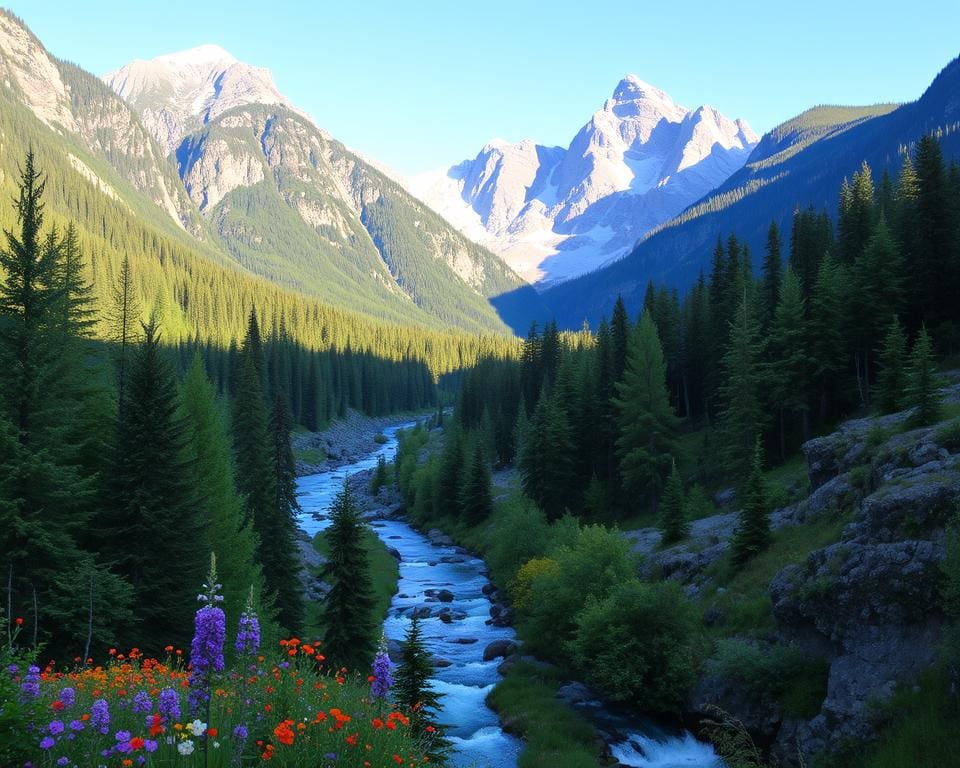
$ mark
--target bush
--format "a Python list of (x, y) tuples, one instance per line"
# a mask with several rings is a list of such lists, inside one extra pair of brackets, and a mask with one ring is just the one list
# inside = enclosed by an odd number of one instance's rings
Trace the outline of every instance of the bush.
[(556, 572), (541, 574), (531, 582), (530, 607), (520, 628), (522, 634), (534, 651), (548, 658), (564, 659), (568, 651), (567, 643), (573, 639), (576, 629), (576, 617), (591, 598), (603, 598), (613, 589), (634, 577), (634, 564), (626, 542), (617, 531), (611, 531), (601, 526), (587, 526), (580, 531), (573, 546), (561, 546), (553, 555), (558, 567)]
[(570, 545), (575, 541), (579, 527), (575, 519), (568, 516), (550, 524), (541, 510), (521, 493), (513, 496), (497, 509), (492, 519), (492, 524), (485, 529), (483, 549), (495, 580), (504, 585), (512, 582), (521, 566), (533, 558), (544, 556), (565, 544)]
[(375, 496), (382, 487), (388, 484), (389, 478), (387, 466), (385, 457), (381, 455), (378, 458), (377, 466), (371, 479), (370, 488), (370, 493)]
[(383, 445), (387, 443), (388, 439), (385, 434), (381, 433), (377, 433), (373, 438), (374, 442), (379, 445)]
[(538, 578), (549, 579), (554, 579), (560, 576), (559, 567), (555, 559), (547, 558), (532, 558), (519, 569), (514, 580), (510, 582), (509, 591), (514, 607), (518, 610), (523, 611), (531, 606), (531, 598), (534, 583)]
[(602, 600), (591, 600), (577, 618), (576, 636), (572, 645), (575, 664), (587, 682), (612, 700), (628, 702), (644, 710), (663, 712), (676, 710), (695, 681), (697, 616), (692, 604), (685, 598), (679, 585), (673, 582), (645, 583), (632, 579), (618, 585), (610, 596)]

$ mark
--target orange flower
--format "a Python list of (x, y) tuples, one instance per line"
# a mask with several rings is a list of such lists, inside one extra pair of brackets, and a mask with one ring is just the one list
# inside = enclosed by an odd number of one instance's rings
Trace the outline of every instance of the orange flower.
[(207, 733), (208, 738), (209, 737), (215, 738), (218, 734), (218, 729), (216, 728), (208, 728), (206, 733)]
[(290, 720), (286, 720), (275, 727), (273, 731), (280, 743), (287, 745), (292, 745), (294, 740), (294, 733), (290, 726), (294, 722)]
[(138, 750), (144, 748), (144, 742), (143, 738), (139, 737), (132, 737), (129, 742), (129, 747), (133, 750)]
[(164, 649), (167, 653), (173, 652), (175, 646), (171, 645), (166, 645)]

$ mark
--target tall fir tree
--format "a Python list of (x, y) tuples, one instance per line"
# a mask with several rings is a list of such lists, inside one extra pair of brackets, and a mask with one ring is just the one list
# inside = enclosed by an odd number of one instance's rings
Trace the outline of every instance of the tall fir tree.
[(269, 420), (269, 432), (276, 493), (270, 529), (271, 565), (278, 572), (286, 572), (286, 580), (276, 588), (275, 602), (280, 624), (296, 634), (303, 627), (304, 609), (300, 575), (301, 566), (296, 543), (297, 522), (296, 517), (300, 510), (296, 492), (296, 468), (290, 440), (292, 422), (286, 397), (282, 389), (278, 388)]
[(674, 460), (671, 460), (671, 470), (667, 480), (662, 501), (659, 512), (659, 526), (664, 544), (672, 544), (684, 538), (689, 533), (689, 523), (687, 519), (682, 480)]
[(493, 504), (490, 483), (491, 482), (486, 453), (481, 440), (477, 439), (474, 443), (469, 462), (466, 467), (465, 479), (460, 494), (460, 509), (462, 519), (470, 525), (478, 525), (489, 517), (493, 511)]
[(344, 667), (352, 671), (363, 670), (371, 663), (375, 650), (374, 633), (377, 623), (373, 613), (374, 599), (367, 551), (363, 541), (366, 530), (350, 488), (346, 485), (336, 498), (330, 512), (330, 525), (324, 533), (328, 546), (328, 558), (320, 577), (331, 586), (321, 605), (321, 622), (324, 632), (324, 651), (333, 669)]
[(780, 289), (783, 271), (781, 238), (776, 222), (772, 222), (769, 227), (765, 254), (762, 272), (761, 299), (763, 312), (762, 323), (765, 328), (772, 322), (780, 296)]
[(115, 557), (114, 567), (133, 585), (135, 623), (130, 633), (132, 642), (142, 648), (158, 650), (161, 643), (182, 644), (189, 640), (197, 585), (202, 579), (210, 550), (209, 532), (195, 488), (189, 458), (186, 425), (178, 413), (178, 397), (175, 376), (163, 353), (157, 328), (151, 322), (144, 325), (144, 339), (130, 365), (125, 404), (119, 415), (111, 478), (111, 503), (99, 523), (103, 548)]
[(907, 341), (906, 335), (896, 315), (894, 315), (878, 353), (878, 363), (879, 369), (877, 377), (874, 404), (879, 413), (888, 414), (901, 410), (904, 403), (904, 392), (906, 383)]
[(203, 516), (209, 532), (210, 549), (216, 555), (226, 615), (233, 620), (240, 616), (252, 588), (254, 603), (262, 619), (272, 611), (265, 603), (263, 577), (256, 559), (256, 540), (251, 523), (246, 520), (243, 501), (236, 489), (236, 481), (226, 429), (217, 404), (215, 389), (207, 378), (200, 355), (196, 354), (181, 386), (181, 409), (187, 435), (187, 455)]
[(758, 325), (750, 298), (745, 293), (732, 323), (729, 344), (722, 360), (723, 384), (720, 391), (721, 409), (721, 433), (723, 445), (722, 459), (726, 472), (731, 479), (747, 477), (756, 436), (762, 433), (765, 421), (762, 397), (761, 343)]
[(771, 399), (772, 410), (779, 413), (779, 436), (781, 461), (786, 459), (787, 416), (799, 416), (801, 420), (801, 435), (805, 439), (808, 432), (810, 357), (807, 349), (806, 312), (800, 283), (792, 270), (788, 269), (781, 286), (779, 298), (770, 328), (767, 359), (768, 365), (766, 378)]
[(732, 556), (735, 564), (741, 566), (768, 547), (770, 536), (770, 526), (767, 496), (764, 483), (762, 463), (762, 450), (758, 439), (754, 448), (750, 475), (744, 487), (743, 505), (739, 518), (738, 526), (733, 539)]
[(670, 404), (666, 384), (666, 368), (660, 343), (650, 314), (645, 312), (630, 342), (627, 365), (623, 381), (617, 384), (617, 405), (620, 417), (620, 436), (617, 442), (620, 459), (620, 469), (625, 492), (633, 499), (645, 498), (655, 512), (663, 484), (670, 466), (670, 457), (674, 452), (678, 420)]
[(935, 422), (940, 417), (942, 401), (941, 381), (936, 369), (932, 340), (924, 326), (917, 336), (910, 354), (909, 371), (904, 399), (907, 406), (916, 409), (911, 419), (914, 424), (925, 425)]
[(412, 733), (421, 734), (428, 754), (438, 756), (445, 750), (445, 744), (437, 720), (442, 696), (433, 687), (430, 681), (433, 674), (433, 667), (429, 652), (425, 646), (419, 618), (414, 616), (406, 632), (403, 647), (403, 661), (397, 672), (393, 688), (394, 702), (398, 709), (410, 716)]

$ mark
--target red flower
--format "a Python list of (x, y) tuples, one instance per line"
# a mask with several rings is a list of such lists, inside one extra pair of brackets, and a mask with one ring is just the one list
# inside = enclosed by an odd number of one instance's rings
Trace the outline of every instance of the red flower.
[(64, 703), (58, 699), (51, 703), (51, 708), (55, 711), (62, 711), (65, 707)]
[(15, 620), (16, 625), (18, 626), (22, 626), (24, 622), (23, 618), (18, 616)]
[(144, 748), (144, 742), (143, 738), (139, 737), (132, 737), (129, 742), (129, 746), (131, 750), (138, 750)]
[(287, 745), (292, 745), (294, 738), (294, 733), (290, 726), (293, 721), (286, 720), (275, 727), (273, 731), (280, 743)]
[(207, 731), (207, 736), (210, 737), (214, 738), (218, 735), (218, 731), (217, 728), (208, 728)]

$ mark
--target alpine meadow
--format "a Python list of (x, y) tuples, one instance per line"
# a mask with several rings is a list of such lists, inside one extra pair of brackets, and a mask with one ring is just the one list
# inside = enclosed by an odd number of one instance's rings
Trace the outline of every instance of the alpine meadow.
[[(548, 9), (500, 2), (313, 8), (281, 0), (269, 12), (216, 1), (201, 8), (176, 0), (132, 12), (101, 1), (84, 8), (55, 0), (0, 10), (0, 763), (11, 768), (231, 767), (410, 768), (943, 768), (958, 765), (960, 702), (960, 61), (946, 31), (960, 26), (959, 9), (938, 0), (890, 18), (882, 8), (749, 9), (632, 7), (615, 0), (584, 12), (566, 1)], [(735, 37), (751, 43), (730, 57)]]

